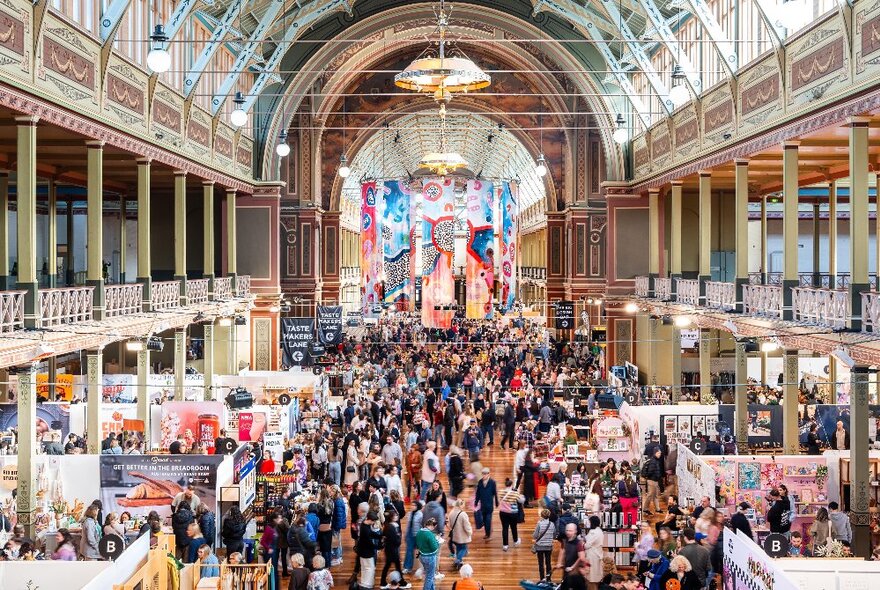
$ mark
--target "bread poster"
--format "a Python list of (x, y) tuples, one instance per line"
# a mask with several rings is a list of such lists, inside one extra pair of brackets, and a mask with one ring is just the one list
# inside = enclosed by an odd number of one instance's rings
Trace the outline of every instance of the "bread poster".
[(187, 489), (192, 489), (195, 496), (213, 511), (217, 510), (217, 470), (224, 456), (206, 455), (101, 455), (100, 463), (101, 497), (105, 513), (127, 511), (133, 515), (146, 515), (154, 509), (163, 517), (170, 516), (175, 498)]

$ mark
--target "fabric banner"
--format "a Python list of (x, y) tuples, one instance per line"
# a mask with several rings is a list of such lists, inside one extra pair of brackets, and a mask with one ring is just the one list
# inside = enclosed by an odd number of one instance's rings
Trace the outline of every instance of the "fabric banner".
[(471, 180), (467, 183), (466, 192), (467, 225), (468, 231), (466, 257), (466, 317), (470, 319), (490, 318), (494, 315), (492, 301), (494, 282), (494, 232), (493, 217), (495, 201), (493, 184), (479, 180)]
[(451, 328), (454, 311), (441, 309), (455, 304), (454, 281), (452, 266), (454, 254), (454, 226), (455, 222), (454, 201), (454, 181), (450, 178), (428, 178), (423, 181), (422, 282), (422, 320), (425, 327)]
[(327, 346), (334, 346), (339, 344), (342, 340), (343, 331), (342, 316), (342, 306), (319, 306), (317, 308), (317, 328), (318, 341)]
[(310, 348), (313, 342), (314, 324), (314, 318), (282, 318), (281, 342), (283, 355), (282, 362), (286, 367), (301, 366), (309, 366), (311, 362)]
[(415, 198), (403, 180), (389, 180), (384, 182), (383, 192), (384, 204), (382, 215), (382, 238), (384, 269), (384, 301), (388, 304), (394, 304), (399, 311), (409, 311), (411, 302), (411, 263), (413, 258), (412, 239), (411, 201)]
[(574, 301), (557, 301), (555, 309), (555, 328), (562, 330), (569, 330), (574, 328)]
[(362, 183), (360, 250), (360, 258), (362, 298), (361, 306), (364, 317), (375, 317), (374, 307), (380, 303), (380, 296), (381, 284), (379, 278), (381, 263), (378, 245), (379, 236), (377, 224), (378, 218), (377, 214), (376, 181)]
[(502, 240), (501, 247), (502, 253), (501, 270), (502, 274), (501, 301), (505, 313), (512, 308), (515, 299), (516, 289), (516, 267), (518, 260), (518, 246), (517, 242), (518, 226), (518, 214), (517, 187), (515, 183), (503, 182), (500, 201), (502, 218)]
[(709, 497), (711, 504), (715, 506), (715, 470), (687, 447), (678, 442), (677, 448), (676, 479), (677, 483), (679, 504), (683, 506), (698, 506), (703, 496)]

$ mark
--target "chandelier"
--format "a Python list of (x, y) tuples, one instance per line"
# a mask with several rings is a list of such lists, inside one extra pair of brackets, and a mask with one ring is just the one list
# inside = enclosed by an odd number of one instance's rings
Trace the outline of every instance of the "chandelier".
[(446, 32), (448, 28), (448, 15), (441, 0), (438, 16), (439, 42), (436, 54), (430, 46), (394, 78), (396, 85), (400, 88), (433, 94), (435, 100), (449, 102), (453, 93), (474, 91), (488, 87), (491, 83), (491, 77), (480, 68), (458, 48), (453, 48), (447, 56), (446, 51)]
[(441, 103), (439, 112), (440, 120), (440, 150), (436, 152), (431, 152), (423, 156), (419, 163), (418, 169), (414, 172), (413, 176), (426, 176), (433, 175), (446, 176), (452, 173), (457, 173), (465, 175), (473, 175), (468, 168), (468, 163), (458, 152), (448, 152), (446, 144), (446, 105)]

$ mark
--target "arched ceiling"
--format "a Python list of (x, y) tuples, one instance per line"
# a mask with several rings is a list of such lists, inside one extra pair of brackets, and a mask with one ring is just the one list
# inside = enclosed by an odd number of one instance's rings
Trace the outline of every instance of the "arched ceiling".
[[(447, 150), (461, 154), (468, 163), (471, 170), (486, 178), (519, 179), (520, 206), (526, 208), (545, 198), (545, 182), (535, 173), (535, 161), (527, 148), (509, 131), (499, 128), (497, 123), (486, 116), (452, 108), (447, 113), (446, 122), (448, 134)], [(439, 136), (440, 118), (436, 109), (403, 115), (395, 121), (393, 127), (372, 133), (351, 162), (352, 172), (342, 187), (343, 198), (360, 201), (360, 178), (405, 178), (417, 168), (424, 153), (439, 151)]]

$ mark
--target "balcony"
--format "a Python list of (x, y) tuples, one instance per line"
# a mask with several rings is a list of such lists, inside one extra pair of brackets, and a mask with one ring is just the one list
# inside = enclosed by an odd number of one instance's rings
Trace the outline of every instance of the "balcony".
[(706, 284), (706, 305), (707, 307), (724, 311), (731, 311), (736, 309), (736, 287), (734, 283), (713, 281), (708, 281)]
[(699, 281), (692, 279), (676, 279), (676, 296), (677, 302), (695, 306), (699, 305), (700, 294)]
[(93, 316), (93, 299), (94, 287), (76, 287), (70, 288), (45, 289), (38, 292), (40, 309), (41, 327), (45, 328), (92, 320)]
[(747, 285), (743, 287), (743, 304), (745, 313), (751, 315), (775, 319), (782, 319), (783, 298), (782, 287), (777, 285)]
[(143, 285), (139, 283), (132, 284), (110, 285), (104, 287), (105, 301), (105, 318), (110, 318), (130, 315), (142, 312), (143, 302)]
[(819, 288), (794, 288), (792, 292), (792, 316), (794, 320), (837, 329), (845, 328), (847, 319), (849, 315), (849, 295), (847, 290), (843, 290)]
[(250, 291), (251, 277), (248, 275), (239, 275), (236, 279), (236, 297), (241, 298), (245, 298), (250, 296)]
[(645, 276), (635, 276), (635, 295), (641, 297), (647, 297), (649, 290), (649, 277)]
[(0, 334), (8, 333), (24, 328), (24, 299), (26, 291), (2, 291), (0, 294)]
[(195, 304), (206, 303), (209, 299), (209, 293), (210, 283), (209, 279), (197, 279), (195, 280), (186, 280), (186, 286), (187, 304), (191, 305)]
[(180, 306), (181, 285), (180, 281), (162, 281), (151, 283), (151, 309), (155, 311), (167, 309), (173, 309)]
[(233, 299), (232, 288), (232, 277), (220, 277), (218, 278), (214, 278), (213, 283), (213, 300), (218, 301), (227, 301)]
[(537, 280), (544, 280), (546, 277), (546, 268), (542, 267), (521, 267), (522, 278)]
[(340, 271), (340, 280), (343, 282), (358, 282), (360, 278), (360, 267), (342, 267)]
[(672, 278), (655, 278), (654, 283), (654, 298), (661, 301), (668, 301), (672, 300)]

